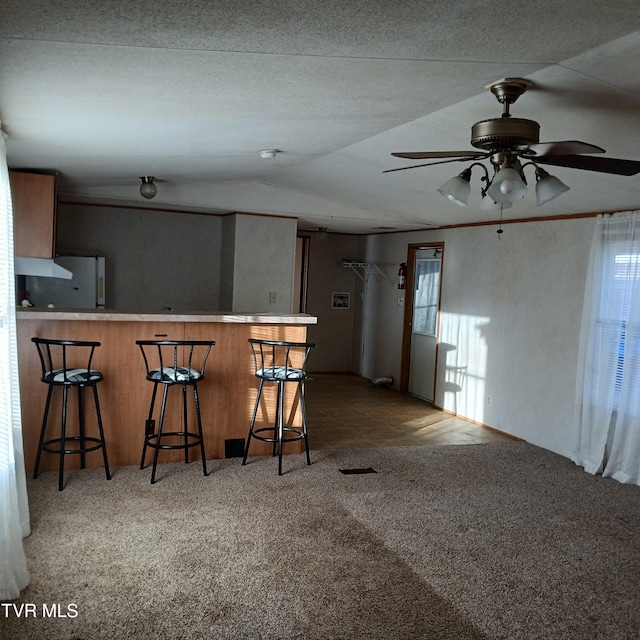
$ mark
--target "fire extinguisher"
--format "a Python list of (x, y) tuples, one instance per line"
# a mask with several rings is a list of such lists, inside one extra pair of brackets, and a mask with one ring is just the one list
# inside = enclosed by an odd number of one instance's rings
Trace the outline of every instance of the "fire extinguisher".
[(407, 267), (406, 263), (401, 263), (399, 267), (398, 274), (398, 289), (402, 290), (406, 289), (405, 288), (406, 275)]

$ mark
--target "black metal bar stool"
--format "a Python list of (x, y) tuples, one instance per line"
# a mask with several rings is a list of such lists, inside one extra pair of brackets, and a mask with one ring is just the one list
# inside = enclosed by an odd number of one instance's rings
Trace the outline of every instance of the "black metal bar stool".
[[(82, 470), (86, 465), (86, 453), (102, 449), (103, 459), (107, 480), (111, 480), (97, 388), (97, 384), (104, 379), (102, 373), (91, 368), (95, 348), (100, 346), (101, 342), (46, 339), (33, 336), (32, 341), (36, 345), (42, 368), (42, 381), (48, 385), (48, 389), (33, 477), (38, 477), (42, 451), (59, 455), (59, 491), (63, 490), (65, 454), (80, 454)], [(62, 388), (63, 393), (60, 437), (45, 440), (47, 424), (54, 388)], [(85, 435), (84, 389), (89, 386), (93, 391), (99, 433), (98, 437)], [(68, 391), (73, 387), (78, 389), (78, 435), (67, 436), (67, 423)]]
[[(253, 355), (256, 377), (260, 379), (255, 405), (252, 416), (242, 465), (246, 464), (249, 449), (252, 438), (273, 443), (273, 455), (279, 455), (278, 475), (282, 475), (283, 443), (304, 440), (307, 464), (311, 464), (308, 444), (304, 386), (307, 375), (305, 369), (308, 356), (315, 344), (308, 342), (295, 342), (249, 339)], [(277, 393), (274, 425), (255, 429), (256, 417), (265, 383), (277, 383)], [(285, 383), (295, 383), (299, 394), (302, 423), (301, 427), (285, 426)]]
[[(208, 475), (205, 456), (204, 440), (198, 391), (198, 384), (204, 380), (206, 365), (211, 349), (216, 343), (212, 341), (173, 341), (167, 340), (155, 341), (139, 340), (135, 343), (140, 347), (146, 368), (146, 379), (154, 383), (146, 427), (140, 469), (144, 468), (147, 446), (154, 449), (153, 465), (151, 479), (151, 484), (155, 483), (159, 449), (184, 449), (185, 463), (189, 463), (189, 448), (199, 445), (204, 475)], [(177, 431), (163, 431), (169, 387), (178, 385), (182, 388), (182, 429)], [(187, 403), (187, 385), (193, 388), (198, 431), (189, 433)], [(153, 418), (157, 391), (160, 384), (165, 385), (157, 427)], [(171, 439), (172, 443), (166, 444), (167, 439)]]

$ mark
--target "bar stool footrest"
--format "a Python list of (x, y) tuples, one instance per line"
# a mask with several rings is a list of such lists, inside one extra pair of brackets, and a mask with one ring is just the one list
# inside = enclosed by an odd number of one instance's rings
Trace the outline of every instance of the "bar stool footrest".
[(56, 448), (52, 448), (50, 445), (56, 444), (61, 445), (62, 441), (62, 438), (51, 439), (42, 443), (41, 450), (50, 453), (60, 455), (65, 454), (82, 454), (104, 448), (104, 443), (99, 438), (91, 437), (70, 436), (65, 438), (65, 443), (72, 442), (90, 442), (97, 443), (93, 446), (70, 449), (62, 449), (60, 445)]
[[(263, 427), (258, 429), (254, 429), (252, 432), (252, 437), (265, 442), (275, 443), (282, 442), (284, 443), (289, 442), (294, 442), (306, 438), (306, 435), (302, 429), (290, 427), (283, 427), (283, 432), (297, 434), (297, 435), (280, 439), (277, 437), (278, 427)], [(274, 437), (268, 437), (260, 435), (260, 432), (274, 432)]]
[[(170, 450), (189, 448), (200, 445), (201, 441), (200, 435), (196, 433), (180, 431), (168, 432), (163, 432), (160, 436), (160, 443), (157, 442), (158, 438), (158, 434), (153, 434), (145, 436), (148, 447)], [(171, 437), (192, 438), (191, 442), (176, 444), (162, 444), (163, 438)]]

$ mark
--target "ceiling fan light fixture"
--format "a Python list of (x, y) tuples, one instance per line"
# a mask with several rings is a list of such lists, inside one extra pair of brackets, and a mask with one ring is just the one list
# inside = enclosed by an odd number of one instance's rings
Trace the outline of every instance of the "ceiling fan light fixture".
[(492, 199), (487, 193), (481, 200), (481, 209), (487, 210), (498, 211), (512, 207), (512, 202), (497, 202)]
[(154, 182), (154, 176), (145, 176), (141, 178), (140, 193), (143, 197), (147, 199), (151, 199), (155, 197), (157, 193), (157, 188)]
[(326, 227), (319, 227), (316, 233), (316, 239), (320, 241), (324, 241), (327, 237), (328, 236)]
[(510, 167), (504, 167), (497, 172), (492, 181), (491, 185), (487, 191), (487, 195), (491, 197), (496, 203), (511, 203), (516, 202), (524, 198), (527, 192), (527, 187), (518, 171)]
[(470, 190), (471, 169), (467, 168), (457, 176), (449, 180), (441, 187), (437, 190), (442, 196), (460, 206), (467, 206)]
[(428, 162), (388, 170), (384, 172), (405, 170), (457, 161), (489, 160), (495, 176), (490, 181), (488, 168), (481, 162), (473, 162), (472, 166), (437, 189), (445, 198), (461, 206), (467, 206), (470, 189), (471, 167), (481, 166), (485, 174), (480, 177), (487, 187), (481, 189), (481, 208), (487, 210), (502, 210), (523, 199), (527, 193), (527, 183), (524, 168), (532, 164), (536, 169), (536, 197), (538, 207), (566, 191), (570, 188), (537, 166), (537, 162), (559, 166), (625, 176), (640, 174), (640, 161), (598, 157), (584, 154), (605, 153), (604, 149), (599, 146), (575, 140), (539, 142), (540, 125), (537, 121), (511, 117), (510, 106), (534, 84), (528, 79), (508, 77), (487, 85), (503, 108), (502, 117), (481, 120), (471, 126), (471, 146), (482, 151), (443, 151), (393, 152), (391, 156), (415, 160), (428, 160)]
[(553, 199), (563, 193), (569, 190), (569, 187), (566, 185), (556, 177), (551, 175), (543, 169), (539, 167), (536, 167), (536, 193), (537, 205), (539, 206)]

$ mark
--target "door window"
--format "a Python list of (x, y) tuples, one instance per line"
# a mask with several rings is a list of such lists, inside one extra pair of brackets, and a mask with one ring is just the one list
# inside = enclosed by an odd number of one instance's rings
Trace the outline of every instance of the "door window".
[(440, 282), (440, 258), (417, 258), (415, 266), (415, 289), (413, 311), (413, 319), (412, 332), (432, 336), (436, 336), (438, 303)]

